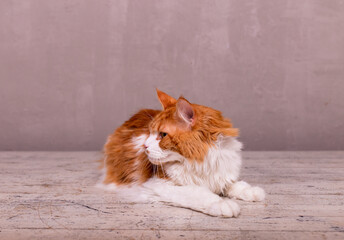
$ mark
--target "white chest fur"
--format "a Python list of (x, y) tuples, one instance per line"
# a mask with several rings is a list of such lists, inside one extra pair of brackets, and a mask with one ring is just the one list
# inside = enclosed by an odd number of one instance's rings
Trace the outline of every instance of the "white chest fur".
[(241, 152), (242, 144), (234, 138), (230, 137), (220, 137), (214, 146), (210, 148), (207, 155), (202, 163), (192, 162), (185, 160), (180, 162), (167, 165), (165, 170), (170, 178), (175, 184), (182, 185), (191, 185), (193, 184), (207, 187), (213, 192), (219, 194), (224, 193), (227, 187), (237, 180), (239, 176), (241, 164)]

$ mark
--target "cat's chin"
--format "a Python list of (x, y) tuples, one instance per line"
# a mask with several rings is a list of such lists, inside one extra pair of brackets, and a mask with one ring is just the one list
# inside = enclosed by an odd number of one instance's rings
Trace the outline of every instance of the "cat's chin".
[(166, 156), (162, 158), (156, 158), (151, 155), (147, 154), (148, 159), (152, 164), (156, 165), (160, 165), (168, 163), (182, 162), (185, 160), (183, 156), (175, 152), (171, 151), (166, 151), (164, 155)]
[(156, 158), (148, 157), (149, 161), (153, 164), (155, 165), (159, 165), (169, 162), (169, 161), (168, 159), (164, 159)]

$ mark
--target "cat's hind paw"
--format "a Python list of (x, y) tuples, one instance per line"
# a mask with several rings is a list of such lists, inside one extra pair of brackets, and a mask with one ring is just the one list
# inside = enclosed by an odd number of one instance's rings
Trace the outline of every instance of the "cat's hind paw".
[(210, 205), (205, 211), (205, 213), (210, 215), (213, 216), (232, 217), (236, 217), (238, 216), (240, 212), (240, 208), (238, 204), (234, 201), (229, 199), (221, 199), (221, 200)]

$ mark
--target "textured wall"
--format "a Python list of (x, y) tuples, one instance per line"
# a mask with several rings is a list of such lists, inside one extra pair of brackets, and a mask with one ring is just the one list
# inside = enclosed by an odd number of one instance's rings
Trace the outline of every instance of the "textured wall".
[(105, 1), (91, 0), (0, 0), (0, 150), (93, 150), (100, 149), (107, 135), (139, 108), (160, 108), (153, 88), (158, 87), (176, 97), (182, 94), (192, 102), (210, 106), (223, 111), (241, 130), (241, 139), (248, 150), (329, 150), (344, 149), (344, 1), (340, 0), (266, 0), (262, 1), (252, 0), (186, 0)]

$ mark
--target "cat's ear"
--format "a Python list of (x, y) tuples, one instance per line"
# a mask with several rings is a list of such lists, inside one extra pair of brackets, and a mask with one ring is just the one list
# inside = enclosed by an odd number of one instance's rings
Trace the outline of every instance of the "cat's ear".
[(177, 116), (177, 117), (189, 126), (189, 127), (194, 126), (195, 122), (195, 113), (192, 106), (187, 100), (182, 97), (180, 97), (177, 101), (176, 107), (177, 111), (176, 110)]
[(176, 104), (177, 100), (163, 92), (158, 89), (156, 89), (158, 98), (163, 108), (164, 109), (165, 109), (170, 106), (172, 106)]

